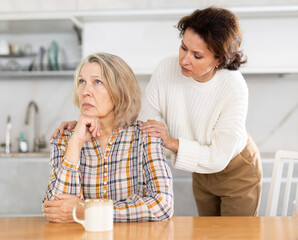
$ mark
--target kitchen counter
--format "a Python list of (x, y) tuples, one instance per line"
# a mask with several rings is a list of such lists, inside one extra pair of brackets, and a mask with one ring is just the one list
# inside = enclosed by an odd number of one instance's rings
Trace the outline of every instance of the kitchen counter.
[(48, 152), (29, 152), (25, 153), (11, 153), (7, 154), (5, 153), (0, 153), (0, 158), (48, 158), (50, 157), (50, 153)]

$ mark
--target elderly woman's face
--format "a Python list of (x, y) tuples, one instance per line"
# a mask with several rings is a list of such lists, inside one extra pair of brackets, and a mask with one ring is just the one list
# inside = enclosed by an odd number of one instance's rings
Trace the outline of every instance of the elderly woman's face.
[(207, 45), (201, 37), (191, 29), (187, 28), (184, 34), (179, 51), (179, 62), (181, 69), (181, 71), (184, 76), (191, 77), (196, 80), (200, 82), (206, 82), (210, 80), (214, 75), (216, 71), (215, 67), (219, 65), (219, 60), (215, 58), (213, 53), (208, 49)]
[(105, 86), (105, 79), (103, 79), (102, 74), (101, 66), (97, 62), (88, 63), (84, 64), (77, 79), (78, 83), (78, 87), (77, 89), (78, 93), (79, 103), (80, 110), (82, 114), (91, 117), (96, 117), (102, 119), (110, 117), (113, 117), (113, 111), (114, 105), (108, 92)]

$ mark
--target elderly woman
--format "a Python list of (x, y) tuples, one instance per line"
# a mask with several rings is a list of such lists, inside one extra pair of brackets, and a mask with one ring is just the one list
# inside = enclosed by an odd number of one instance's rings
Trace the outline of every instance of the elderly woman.
[(64, 134), (51, 140), (51, 158), (50, 162), (51, 172), (49, 183), (44, 202), (43, 212), (50, 222), (73, 222), (72, 209), (77, 202), (86, 199), (112, 199), (114, 207), (114, 221), (124, 222), (137, 221), (160, 221), (170, 218), (173, 214), (173, 194), (171, 173), (166, 161), (163, 144), (160, 138), (150, 137), (139, 129), (141, 122), (135, 122), (141, 106), (141, 92), (135, 76), (129, 66), (119, 57), (105, 53), (99, 53), (88, 56), (79, 64), (74, 81), (74, 95), (75, 103), (80, 109), (81, 115), (78, 120), (76, 127), (71, 131), (65, 129)]

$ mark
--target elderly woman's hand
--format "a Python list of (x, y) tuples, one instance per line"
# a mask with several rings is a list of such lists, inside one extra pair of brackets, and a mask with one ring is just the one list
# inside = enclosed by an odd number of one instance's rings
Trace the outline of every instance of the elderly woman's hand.
[[(45, 217), (51, 222), (58, 222), (63, 223), (70, 222), (74, 222), (73, 215), (72, 216), (73, 209), (76, 203), (82, 201), (81, 199), (76, 196), (68, 194), (60, 194), (55, 196), (59, 200), (54, 200), (46, 201), (42, 210)], [(77, 214), (80, 219), (84, 215), (83, 208), (77, 207)]]
[(73, 136), (75, 135), (81, 143), (84, 143), (91, 140), (91, 137), (95, 137), (100, 136), (101, 132), (100, 120), (98, 118), (81, 115), (77, 124), (74, 131), (74, 135)]
[(158, 137), (162, 139), (166, 148), (176, 153), (178, 152), (179, 142), (179, 140), (177, 139), (172, 138), (168, 133), (165, 125), (163, 122), (159, 122), (154, 120), (148, 120), (147, 122), (143, 122), (141, 125), (140, 129), (145, 133), (152, 137)]
[(59, 128), (56, 129), (51, 137), (51, 139), (54, 138), (58, 137), (59, 134), (63, 134), (65, 129), (66, 129), (70, 131), (74, 129), (77, 123), (77, 121), (73, 120), (75, 121), (64, 121), (60, 124)]

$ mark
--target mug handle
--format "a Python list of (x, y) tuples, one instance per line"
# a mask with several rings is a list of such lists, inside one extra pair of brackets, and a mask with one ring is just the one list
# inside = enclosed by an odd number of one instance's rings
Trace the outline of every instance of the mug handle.
[(83, 225), (84, 228), (85, 226), (85, 220), (79, 220), (76, 215), (76, 208), (78, 204), (81, 204), (84, 208), (84, 203), (83, 202), (79, 202), (75, 204), (73, 211), (73, 217), (75, 221), (75, 222), (79, 223)]

